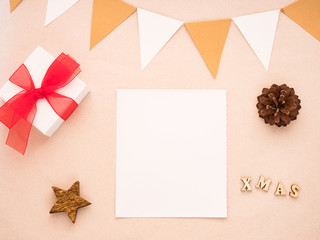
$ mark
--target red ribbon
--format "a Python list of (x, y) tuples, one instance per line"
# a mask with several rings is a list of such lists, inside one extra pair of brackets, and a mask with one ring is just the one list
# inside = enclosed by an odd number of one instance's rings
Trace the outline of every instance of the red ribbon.
[(55, 92), (55, 90), (62, 88), (71, 82), (80, 72), (79, 64), (68, 55), (62, 53), (53, 62), (48, 69), (42, 81), (40, 88), (35, 88), (33, 81), (28, 70), (24, 64), (21, 65), (10, 78), (9, 80), (16, 85), (24, 89), (6, 102), (0, 109), (0, 121), (10, 129), (7, 139), (6, 144), (23, 154), (25, 153), (32, 124), (36, 115), (37, 109), (36, 103), (40, 99), (46, 99), (47, 101), (58, 116), (65, 120), (71, 115), (78, 105), (73, 99)]

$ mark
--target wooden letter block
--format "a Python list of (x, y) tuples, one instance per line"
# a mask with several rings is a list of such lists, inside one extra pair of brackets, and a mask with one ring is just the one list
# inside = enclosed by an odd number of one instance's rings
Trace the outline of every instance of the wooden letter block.
[(269, 189), (270, 185), (272, 181), (271, 179), (267, 179), (266, 182), (263, 176), (260, 176), (259, 180), (256, 186), (254, 186), (258, 189), (261, 189), (267, 192)]
[(291, 187), (291, 192), (289, 194), (290, 197), (297, 198), (299, 195), (298, 191), (300, 190), (300, 186), (295, 184), (292, 184)]
[(278, 184), (275, 192), (274, 195), (279, 196), (286, 196), (287, 194), (285, 189), (282, 183), (283, 182), (278, 182)]
[(253, 179), (250, 177), (244, 177), (242, 178), (241, 179), (242, 183), (243, 181), (243, 187), (241, 189), (242, 192), (251, 191), (252, 191), (252, 189), (250, 185), (250, 181)]

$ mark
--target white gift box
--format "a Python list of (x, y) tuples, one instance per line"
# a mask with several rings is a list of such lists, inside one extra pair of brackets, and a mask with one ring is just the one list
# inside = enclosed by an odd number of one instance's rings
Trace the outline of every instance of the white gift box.
[[(57, 115), (49, 104), (45, 99), (39, 99), (37, 102), (37, 112), (33, 124), (34, 127), (44, 134), (51, 137), (64, 121)], [(27, 68), (31, 76), (33, 81), (36, 88), (39, 88), (47, 70), (55, 58), (42, 48), (38, 46), (32, 53), (25, 61), (24, 64)], [(78, 104), (82, 101), (84, 97), (88, 94), (89, 90), (87, 86), (77, 77), (64, 87), (55, 91), (58, 93), (71, 98)], [(23, 89), (9, 81), (8, 80), (0, 90), (0, 98), (7, 101)]]

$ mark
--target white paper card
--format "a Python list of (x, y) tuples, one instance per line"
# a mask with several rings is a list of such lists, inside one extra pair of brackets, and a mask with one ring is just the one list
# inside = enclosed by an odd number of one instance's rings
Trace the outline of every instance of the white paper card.
[(117, 149), (116, 172), (116, 217), (227, 217), (226, 139), (226, 90), (117, 90)]
[[(39, 131), (46, 135), (50, 137), (60, 126), (64, 122), (54, 111), (49, 104), (45, 99), (39, 99), (37, 102), (37, 112), (33, 124)], [(38, 46), (26, 60), (24, 64), (27, 68), (32, 78), (36, 88), (39, 88), (47, 70), (55, 58), (43, 49)], [(56, 92), (69, 97), (79, 104), (88, 93), (89, 91), (88, 87), (80, 79), (76, 77), (74, 80), (64, 87), (56, 91)], [(8, 80), (0, 90), (0, 98), (7, 101), (23, 89), (14, 84), (9, 81)]]

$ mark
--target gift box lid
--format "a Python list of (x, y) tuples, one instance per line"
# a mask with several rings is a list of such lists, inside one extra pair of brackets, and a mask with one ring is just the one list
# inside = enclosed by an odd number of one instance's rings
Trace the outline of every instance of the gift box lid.
[[(37, 102), (37, 113), (34, 120), (33, 125), (36, 128), (41, 132), (49, 137), (53, 135), (54, 133), (60, 126), (64, 121), (54, 111), (49, 104), (45, 99), (39, 99)], [(24, 64), (27, 68), (32, 78), (36, 88), (39, 88), (47, 70), (55, 58), (42, 48), (38, 46), (25, 61)], [(81, 81), (77, 76), (74, 80), (64, 87), (55, 91), (58, 93), (72, 98), (75, 102), (79, 104), (87, 94), (88, 94), (89, 90), (85, 83)], [(9, 81), (8, 80), (0, 90), (0, 98), (7, 101), (23, 89)]]

